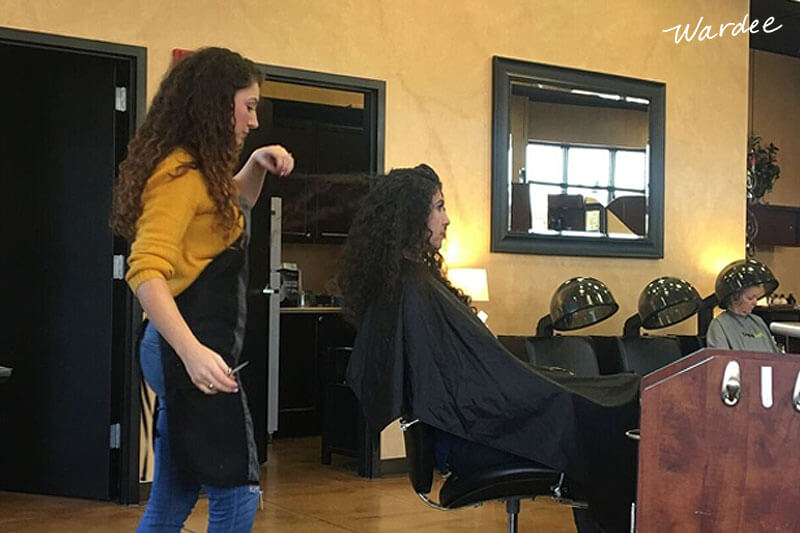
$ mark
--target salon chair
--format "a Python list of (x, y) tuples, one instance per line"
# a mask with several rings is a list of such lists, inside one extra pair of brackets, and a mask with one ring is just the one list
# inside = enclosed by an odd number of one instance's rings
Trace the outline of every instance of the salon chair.
[(668, 336), (674, 338), (678, 341), (682, 355), (685, 356), (706, 347), (705, 337), (697, 335), (670, 335)]
[(564, 369), (577, 376), (586, 377), (594, 377), (600, 375), (596, 353), (590, 339), (586, 337), (574, 336), (554, 336), (550, 337), (527, 337), (526, 344), (528, 362), (534, 366)]
[[(621, 367), (622, 363), (622, 359), (620, 356), (620, 344), (619, 337), (613, 336), (592, 336), (591, 338), (596, 354), (601, 375), (612, 374), (622, 372), (631, 372), (630, 367), (627, 370)], [(705, 347), (705, 338), (697, 335), (670, 335), (665, 336), (677, 341), (682, 356), (686, 356)], [(672, 354), (663, 364), (670, 362), (672, 357), (675, 357), (674, 352), (670, 346), (668, 349)], [(659, 337), (641, 337), (647, 339)], [(649, 341), (642, 341), (646, 344)]]
[(518, 529), (517, 523), (521, 499), (534, 499), (539, 496), (551, 496), (559, 502), (582, 508), (587, 506), (569, 499), (564, 475), (554, 470), (522, 462), (480, 470), (466, 477), (449, 476), (438, 491), (438, 503), (429, 497), (433, 487), (434, 459), (434, 442), (433, 429), (417, 419), (406, 417), (401, 420), (400, 425), (403, 432), (409, 477), (414, 491), (426, 505), (438, 510), (449, 510), (480, 505), (488, 501), (500, 500), (505, 502), (508, 519), (508, 533), (516, 533)]
[[(514, 463), (477, 471), (469, 476), (458, 478), (451, 475), (438, 491), (438, 504), (429, 497), (432, 490), (434, 465), (433, 431), (431, 427), (409, 416), (401, 420), (410, 480), (414, 490), (423, 502), (437, 510), (449, 510), (479, 505), (487, 501), (501, 500), (505, 502), (508, 519), (508, 533), (516, 532), (521, 500), (544, 496), (553, 497), (556, 501), (578, 508), (586, 508), (586, 504), (573, 499), (564, 474), (545, 467), (538, 467), (527, 462)], [(590, 340), (584, 337), (570, 336), (536, 337), (501, 336), (497, 339), (515, 356), (525, 362), (535, 366), (562, 368), (580, 376), (595, 376), (599, 374), (597, 362)]]
[(608, 375), (623, 372), (620, 366), (619, 350), (617, 341), (618, 337), (610, 335), (592, 335), (591, 339), (597, 358), (599, 369), (601, 375)]
[(507, 351), (517, 358), (525, 362), (528, 362), (527, 350), (526, 345), (526, 339), (530, 337), (519, 335), (498, 335), (497, 338), (500, 343), (504, 346)]
[(596, 354), (592, 341), (589, 337), (556, 335), (545, 337), (498, 336), (498, 340), (516, 357), (533, 366), (566, 369), (576, 376), (591, 377), (601, 375)]
[(675, 337), (659, 336), (645, 336), (641, 337), (617, 337), (619, 369), (623, 372), (631, 372), (643, 376), (683, 357), (679, 341)]

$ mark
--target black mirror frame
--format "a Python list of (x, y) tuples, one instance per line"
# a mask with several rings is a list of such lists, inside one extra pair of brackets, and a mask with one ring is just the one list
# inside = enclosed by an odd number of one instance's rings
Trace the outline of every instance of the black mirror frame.
[[(492, 191), (491, 232), (491, 252), (503, 252), (554, 255), (656, 258), (663, 258), (665, 122), (666, 86), (662, 83), (511, 59), (493, 56)], [(607, 237), (590, 237), (526, 234), (509, 231), (508, 149), (509, 111), (512, 81), (531, 79), (573, 84), (603, 92), (625, 94), (649, 99), (649, 135), (650, 149), (649, 166), (648, 235), (642, 239), (614, 239)]]

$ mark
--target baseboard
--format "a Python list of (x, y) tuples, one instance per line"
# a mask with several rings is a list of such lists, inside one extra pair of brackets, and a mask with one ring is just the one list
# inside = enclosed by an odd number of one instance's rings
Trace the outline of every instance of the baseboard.
[(141, 503), (145, 502), (149, 499), (152, 483), (153, 482), (139, 482), (139, 502)]
[(404, 474), (408, 472), (407, 460), (404, 456), (399, 458), (383, 459), (380, 460), (380, 475), (395, 474)]

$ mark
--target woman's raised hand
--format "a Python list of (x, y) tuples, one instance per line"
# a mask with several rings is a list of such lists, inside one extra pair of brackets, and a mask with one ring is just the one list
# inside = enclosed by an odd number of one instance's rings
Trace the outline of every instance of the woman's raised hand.
[(281, 176), (286, 176), (291, 173), (294, 167), (294, 160), (291, 154), (283, 146), (277, 145), (269, 145), (257, 149), (251, 154), (251, 158), (267, 171), (273, 174)]

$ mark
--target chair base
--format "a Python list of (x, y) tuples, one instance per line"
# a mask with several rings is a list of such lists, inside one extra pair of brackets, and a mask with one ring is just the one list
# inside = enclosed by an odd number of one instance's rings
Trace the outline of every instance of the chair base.
[(506, 500), (506, 510), (508, 517), (508, 533), (518, 533), (518, 517), (520, 509), (520, 500), (517, 498), (514, 498)]

